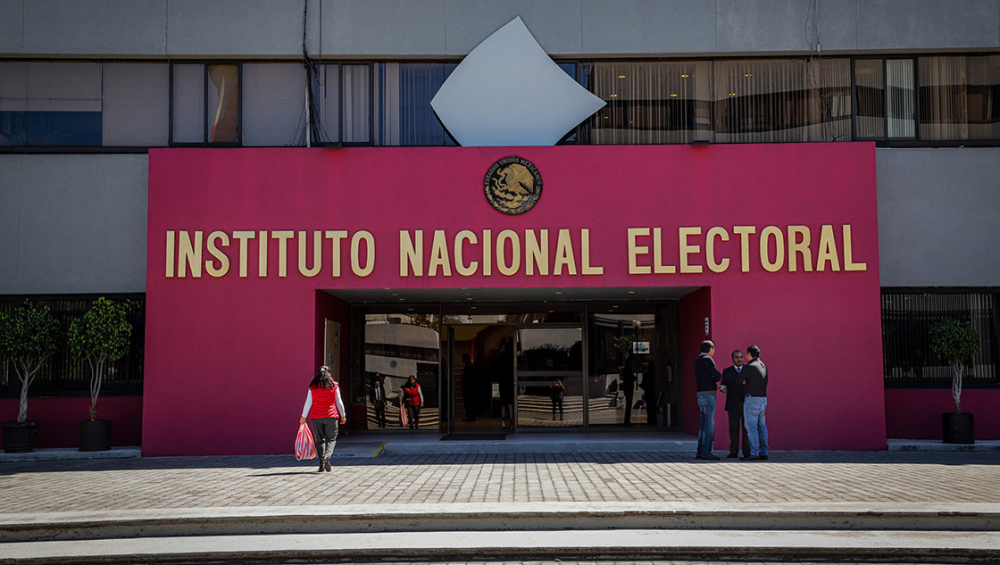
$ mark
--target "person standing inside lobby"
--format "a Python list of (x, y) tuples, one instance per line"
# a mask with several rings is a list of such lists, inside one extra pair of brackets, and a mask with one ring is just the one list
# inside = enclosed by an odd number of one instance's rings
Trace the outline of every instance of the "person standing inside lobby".
[(721, 379), (721, 374), (714, 361), (715, 345), (712, 340), (706, 340), (701, 343), (700, 353), (696, 359), (694, 365), (697, 389), (697, 399), (700, 412), (700, 424), (696, 459), (713, 460), (720, 459), (712, 453), (714, 437), (714, 422), (716, 407), (717, 384)]
[(726, 394), (725, 410), (728, 416), (730, 444), (728, 458), (739, 458), (740, 446), (740, 438), (742, 435), (742, 445), (743, 459), (750, 458), (750, 446), (744, 422), (743, 408), (744, 404), (744, 392), (742, 371), (744, 363), (744, 356), (742, 351), (736, 349), (731, 355), (733, 365), (722, 371), (722, 375), (720, 391)]
[(768, 460), (768, 434), (765, 418), (765, 413), (767, 405), (767, 393), (768, 379), (767, 368), (760, 359), (760, 350), (758, 346), (752, 345), (747, 348), (747, 355), (750, 360), (742, 371), (745, 397), (744, 404), (744, 419), (750, 446), (750, 460)]

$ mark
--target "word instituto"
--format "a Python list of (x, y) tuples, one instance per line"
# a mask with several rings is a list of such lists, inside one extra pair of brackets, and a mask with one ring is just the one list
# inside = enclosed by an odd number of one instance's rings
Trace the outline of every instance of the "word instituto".
[[(722, 273), (732, 270), (747, 273), (756, 264), (768, 272), (816, 272), (867, 271), (867, 262), (855, 262), (851, 224), (819, 226), (818, 230), (802, 225), (775, 226), (688, 227), (677, 227), (670, 236), (663, 227), (635, 227), (617, 235), (627, 253), (629, 275), (660, 275)], [(325, 271), (332, 279), (344, 276), (368, 277), (376, 270), (376, 239), (370, 231), (326, 230), (240, 230), (230, 231), (167, 230), (165, 278), (190, 278), (234, 276), (264, 278), (289, 276), (289, 246), (295, 247), (298, 273), (304, 277), (318, 277)], [(592, 256), (591, 230), (545, 229), (519, 230), (400, 230), (397, 236), (399, 277), (544, 276), (597, 276), (605, 274), (605, 267)], [(276, 270), (270, 259), (276, 254)]]

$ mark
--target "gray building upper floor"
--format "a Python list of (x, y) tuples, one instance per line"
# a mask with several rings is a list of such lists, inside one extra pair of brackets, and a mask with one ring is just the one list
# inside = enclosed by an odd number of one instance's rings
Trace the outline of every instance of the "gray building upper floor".
[(545, 50), (555, 58), (613, 58), (825, 53), (988, 51), (1000, 50), (1000, 0), (376, 0), (0, 0), (0, 57), (185, 59), (210, 58), (259, 59), (300, 59), (304, 50), (317, 59), (456, 59), (465, 55), (489, 34), (519, 15)]

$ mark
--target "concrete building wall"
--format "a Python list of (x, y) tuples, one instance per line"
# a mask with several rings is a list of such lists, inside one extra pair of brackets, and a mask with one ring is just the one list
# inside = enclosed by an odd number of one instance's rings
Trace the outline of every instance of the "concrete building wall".
[(145, 292), (148, 157), (144, 155), (112, 155), (0, 155), (0, 294), (71, 294)]
[[(807, 53), (820, 47), (822, 53), (874, 50), (983, 50), (1000, 48), (1000, 0), (545, 0), (428, 0), (420, 2), (401, 0), (308, 0), (306, 30), (309, 53), (331, 57), (460, 57), (511, 18), (520, 15), (542, 45), (553, 56), (606, 57), (703, 54)], [(0, 56), (113, 56), (160, 58), (179, 57), (300, 58), (302, 51), (303, 3), (283, 0), (0, 0)]]
[(997, 286), (1000, 278), (1000, 224), (997, 220), (997, 211), (1000, 207), (1000, 148), (944, 148), (940, 149), (881, 149), (876, 151), (878, 192), (881, 286)]

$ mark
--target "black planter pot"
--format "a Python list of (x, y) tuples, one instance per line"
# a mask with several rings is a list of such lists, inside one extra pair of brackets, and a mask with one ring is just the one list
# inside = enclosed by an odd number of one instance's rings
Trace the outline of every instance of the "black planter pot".
[(33, 451), (38, 427), (38, 421), (28, 421), (21, 423), (14, 421), (10, 421), (1, 423), (4, 451), (9, 453)]
[(944, 443), (957, 444), (974, 444), (974, 423), (973, 414), (968, 413), (957, 414), (953, 413), (942, 414), (943, 432), (943, 439)]
[(86, 420), (80, 422), (79, 445), (79, 451), (108, 451), (111, 447), (111, 420)]

